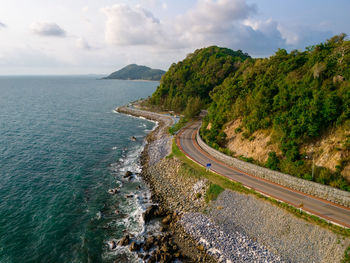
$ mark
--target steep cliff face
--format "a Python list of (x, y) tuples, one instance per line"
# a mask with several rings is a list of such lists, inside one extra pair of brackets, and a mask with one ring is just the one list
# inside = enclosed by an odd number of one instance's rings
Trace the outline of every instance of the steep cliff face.
[(347, 130), (342, 127), (330, 130), (326, 133), (322, 135), (319, 139), (313, 141), (307, 144), (302, 145), (300, 151), (304, 153), (308, 156), (314, 156), (314, 161), (316, 166), (324, 167), (329, 169), (332, 171), (336, 171), (337, 167), (341, 167), (343, 165), (341, 174), (350, 182), (350, 164), (348, 161), (350, 158), (350, 149), (347, 144), (348, 138), (350, 138), (350, 130)]
[(249, 138), (245, 138), (244, 134), (245, 134), (244, 128), (239, 128), (242, 127), (242, 120), (238, 119), (234, 121), (227, 124), (224, 131), (227, 136), (227, 142), (226, 146), (230, 151), (234, 152), (236, 156), (242, 156), (248, 158), (252, 158), (257, 161), (261, 163), (266, 163), (268, 156), (268, 152), (276, 152), (279, 156), (281, 153), (277, 144), (271, 142), (271, 137), (272, 135), (271, 130), (260, 130), (253, 133)]
[[(350, 136), (350, 130), (346, 129), (343, 127), (339, 127), (331, 130), (311, 142), (304, 144), (300, 147), (300, 152), (306, 156), (305, 159), (314, 160), (315, 166), (326, 168), (334, 172), (343, 165), (341, 174), (350, 182), (350, 163), (345, 161), (350, 160), (350, 148), (348, 144)], [(237, 120), (230, 122), (225, 125), (224, 131), (227, 136), (226, 139), (226, 147), (237, 156), (242, 156), (246, 158), (252, 158), (262, 164), (267, 163), (269, 152), (275, 152), (279, 157), (282, 153), (280, 150), (277, 142), (278, 138), (274, 137), (273, 133), (271, 129), (261, 130), (256, 131), (250, 137), (246, 138), (241, 118)]]

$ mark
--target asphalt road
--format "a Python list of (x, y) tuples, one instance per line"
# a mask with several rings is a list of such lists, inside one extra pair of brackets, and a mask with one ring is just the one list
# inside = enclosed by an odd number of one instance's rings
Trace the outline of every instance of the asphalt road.
[(350, 228), (350, 209), (303, 193), (299, 192), (259, 178), (244, 173), (217, 160), (202, 149), (200, 147), (195, 139), (195, 135), (200, 125), (200, 122), (196, 122), (180, 132), (177, 137), (177, 143), (178, 145), (186, 155), (196, 162), (204, 166), (208, 163), (212, 163), (211, 170), (224, 176), (256, 190), (257, 191), (287, 203), (299, 208), (301, 204), (303, 205), (302, 209), (308, 212), (316, 215), (334, 223)]

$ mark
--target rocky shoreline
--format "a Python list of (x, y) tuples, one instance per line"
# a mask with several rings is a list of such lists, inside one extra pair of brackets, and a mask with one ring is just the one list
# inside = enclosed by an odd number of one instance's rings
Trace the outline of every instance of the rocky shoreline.
[(161, 234), (146, 237), (144, 242), (133, 244), (131, 240), (127, 243), (131, 251), (135, 249), (144, 262), (273, 262), (340, 262), (346, 248), (350, 243), (349, 239), (296, 217), (284, 210), (254, 196), (233, 192), (226, 190), (219, 196), (218, 200), (210, 203), (205, 203), (204, 197), (210, 183), (205, 179), (188, 175), (183, 163), (176, 158), (166, 158), (171, 152), (171, 146), (172, 138), (167, 131), (169, 126), (173, 124), (171, 117), (130, 107), (118, 108), (119, 112), (153, 120), (159, 123), (158, 127), (147, 137), (147, 144), (142, 155), (142, 177), (148, 184), (152, 193), (152, 199), (155, 205), (150, 206), (144, 214), (144, 221), (161, 220)]
[[(218, 262), (214, 258), (207, 254), (203, 246), (201, 245), (187, 233), (180, 222), (182, 214), (186, 211), (193, 210), (193, 208), (188, 197), (182, 192), (177, 191), (180, 185), (176, 180), (171, 181), (171, 177), (164, 176), (163, 169), (166, 169), (170, 174), (175, 173), (180, 163), (169, 164), (163, 159), (171, 153), (172, 138), (167, 131), (170, 126), (173, 125), (173, 118), (156, 113), (143, 111), (129, 107), (120, 107), (115, 111), (137, 117), (142, 117), (158, 122), (157, 127), (146, 137), (147, 143), (141, 157), (142, 171), (141, 176), (150, 187), (152, 194), (152, 200), (154, 204), (148, 207), (143, 216), (145, 224), (154, 220), (159, 220), (161, 224), (160, 231), (162, 233), (155, 235), (146, 235), (144, 241), (136, 243), (127, 233), (116, 245), (123, 246), (129, 246), (130, 251), (138, 253), (139, 258), (146, 262), (206, 262), (211, 263)], [(197, 184), (198, 192), (204, 197), (207, 184), (202, 182), (198, 184), (196, 180), (192, 180), (183, 183), (182, 185)], [(197, 195), (192, 195), (193, 199), (196, 200), (197, 205), (193, 206), (198, 210), (202, 210), (205, 206), (204, 199), (198, 200)]]

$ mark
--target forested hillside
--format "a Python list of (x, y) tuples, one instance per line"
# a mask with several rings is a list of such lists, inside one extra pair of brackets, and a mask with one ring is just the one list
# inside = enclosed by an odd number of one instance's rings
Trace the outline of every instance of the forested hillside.
[[(164, 76), (160, 86), (152, 97), (153, 103), (166, 105), (169, 109), (183, 110), (190, 98), (199, 98), (201, 105), (207, 106), (209, 112), (204, 120), (201, 133), (205, 140), (213, 146), (227, 153), (235, 154), (227, 149), (227, 125), (238, 119), (240, 124), (233, 133), (240, 134), (246, 144), (253, 142), (257, 131), (268, 131), (271, 136), (269, 143), (278, 145), (278, 151), (268, 152), (267, 163), (259, 163), (273, 169), (279, 170), (305, 179), (312, 180), (350, 191), (349, 183), (343, 178), (349, 176), (350, 158), (350, 41), (345, 40), (345, 35), (339, 35), (323, 43), (309, 47), (304, 51), (293, 51), (289, 53), (281, 48), (271, 58), (253, 59), (239, 51), (235, 52), (215, 47), (199, 50), (187, 57), (184, 61), (172, 66)], [(339, 151), (337, 163), (326, 168), (316, 165), (312, 179), (312, 161), (324, 152), (326, 148), (333, 155), (332, 151)], [(332, 133), (337, 133), (336, 143), (332, 146), (326, 146), (327, 140)], [(322, 143), (317, 141), (326, 138)], [(250, 156), (241, 156), (247, 159)]]
[(167, 109), (174, 110), (178, 112), (184, 111), (187, 105), (201, 104), (204, 106), (212, 101), (209, 97), (209, 93), (213, 88), (221, 83), (240, 66), (241, 62), (250, 57), (240, 51), (234, 51), (229, 49), (214, 46), (197, 50), (193, 53), (188, 55), (184, 60), (172, 65), (162, 78), (160, 85), (152, 96), (151, 100), (153, 104), (159, 105)]

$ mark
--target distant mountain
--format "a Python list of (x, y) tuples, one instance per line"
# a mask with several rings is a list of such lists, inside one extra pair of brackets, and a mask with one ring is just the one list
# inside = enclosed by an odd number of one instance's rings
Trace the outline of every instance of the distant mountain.
[(108, 76), (103, 79), (111, 79), (132, 80), (148, 80), (159, 81), (161, 78), (165, 73), (165, 71), (158, 69), (152, 69), (148, 67), (144, 66), (140, 66), (135, 64), (131, 64), (127, 66), (118, 71), (114, 72)]

